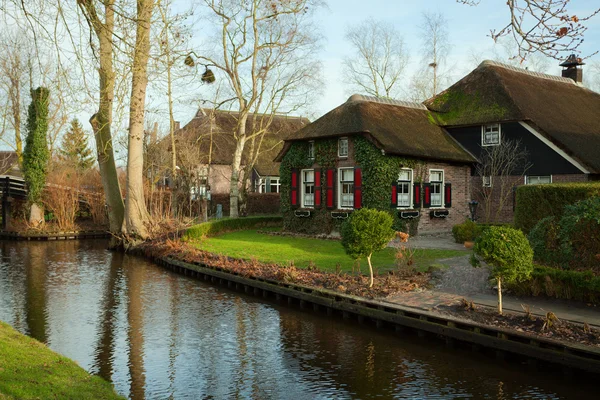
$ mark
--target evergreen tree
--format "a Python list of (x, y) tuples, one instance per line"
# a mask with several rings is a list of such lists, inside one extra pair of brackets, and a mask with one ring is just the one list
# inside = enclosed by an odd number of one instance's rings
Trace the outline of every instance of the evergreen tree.
[(61, 160), (66, 163), (81, 171), (91, 168), (95, 161), (91, 150), (88, 146), (87, 138), (82, 126), (77, 119), (72, 119), (70, 128), (63, 137), (62, 144), (59, 151)]
[(48, 166), (49, 154), (47, 142), (48, 118), (48, 110), (49, 90), (43, 87), (39, 87), (31, 92), (32, 101), (28, 108), (27, 131), (26, 145), (23, 154), (23, 161), (24, 177), (28, 187), (28, 198), (32, 206), (31, 211), (30, 221), (36, 224), (43, 222), (43, 214), (41, 211), (41, 202), (42, 192), (45, 185)]

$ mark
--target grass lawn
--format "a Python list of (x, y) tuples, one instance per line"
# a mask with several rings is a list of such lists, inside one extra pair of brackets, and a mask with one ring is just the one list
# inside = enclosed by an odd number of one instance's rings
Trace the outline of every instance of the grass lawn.
[(117, 395), (110, 383), (97, 376), (92, 376), (73, 361), (54, 352), (41, 343), (27, 336), (21, 334), (5, 323), (0, 322), (0, 399), (125, 399)]
[[(305, 269), (311, 261), (321, 270), (332, 272), (336, 271), (336, 264), (340, 264), (342, 272), (351, 272), (355, 261), (345, 254), (343, 247), (339, 241), (266, 235), (260, 234), (255, 230), (247, 230), (224, 234), (199, 241), (191, 241), (193, 245), (200, 249), (214, 253), (242, 259), (255, 259), (262, 262), (269, 262), (288, 265), (293, 261), (294, 265)], [(466, 251), (449, 250), (417, 249), (414, 256), (416, 269), (424, 271), (438, 259), (464, 255)], [(395, 268), (395, 249), (387, 248), (374, 254), (372, 258), (373, 267), (381, 272)], [(364, 271), (368, 271), (367, 260), (361, 260), (360, 264)]]

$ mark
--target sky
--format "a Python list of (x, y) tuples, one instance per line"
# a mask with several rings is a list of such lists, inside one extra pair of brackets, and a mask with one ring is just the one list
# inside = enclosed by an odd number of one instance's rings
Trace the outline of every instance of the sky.
[[(409, 0), (329, 0), (325, 9), (318, 11), (318, 19), (325, 41), (321, 55), (326, 86), (322, 96), (315, 106), (317, 114), (322, 114), (346, 101), (350, 94), (342, 78), (342, 60), (345, 56), (353, 54), (353, 50), (344, 37), (347, 27), (359, 23), (369, 17), (392, 24), (403, 36), (411, 57), (406, 73), (408, 78), (417, 70), (421, 61), (420, 51), (421, 43), (419, 28), (423, 12), (440, 12), (448, 19), (450, 52), (447, 64), (452, 70), (454, 81), (459, 79), (476, 66), (471, 55), (475, 51), (490, 56), (495, 42), (488, 36), (491, 29), (501, 29), (509, 20), (509, 11), (504, 0), (482, 0), (478, 6), (461, 5), (454, 0), (413, 1)], [(583, 55), (588, 55), (600, 49), (600, 15), (588, 22), (589, 29), (585, 34), (585, 41), (580, 48)], [(582, 15), (600, 5), (599, 0), (572, 0), (570, 7), (575, 15)], [(559, 75), (561, 68), (556, 60), (549, 60), (549, 73)], [(591, 59), (600, 61), (600, 55), (595, 55)]]

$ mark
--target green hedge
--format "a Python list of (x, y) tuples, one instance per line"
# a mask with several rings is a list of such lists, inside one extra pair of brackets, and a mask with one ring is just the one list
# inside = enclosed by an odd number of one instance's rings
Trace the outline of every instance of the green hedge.
[(234, 231), (267, 227), (280, 227), (282, 224), (282, 216), (258, 216), (256, 217), (246, 217), (233, 219), (231, 218), (227, 218), (211, 221), (194, 226), (188, 229), (184, 235), (184, 239), (201, 239), (203, 238), (217, 235), (221, 233)]
[(590, 271), (582, 271), (565, 270), (537, 265), (536, 264), (529, 280), (508, 285), (508, 287), (518, 295), (531, 295), (535, 296), (542, 295), (564, 299), (571, 299), (596, 303), (600, 301), (600, 276), (596, 276)]
[(527, 233), (542, 219), (549, 216), (555, 216), (556, 220), (560, 220), (566, 205), (574, 204), (578, 201), (594, 196), (600, 196), (600, 182), (591, 182), (588, 183), (546, 184), (542, 185), (524, 185), (517, 188), (516, 199), (516, 205), (514, 217), (514, 223), (515, 227), (522, 230)]

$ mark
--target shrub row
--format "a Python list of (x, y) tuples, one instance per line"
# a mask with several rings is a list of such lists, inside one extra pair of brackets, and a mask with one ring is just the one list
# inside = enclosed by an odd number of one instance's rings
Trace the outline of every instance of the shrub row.
[(482, 235), (484, 231), (493, 226), (499, 226), (510, 227), (510, 224), (483, 224), (477, 223), (467, 219), (464, 223), (458, 224), (453, 226), (452, 231), (453, 236), (456, 243), (463, 243), (467, 241), (475, 241), (478, 237)]
[(537, 265), (536, 264), (529, 280), (513, 283), (507, 286), (518, 295), (530, 295), (537, 296), (541, 294), (562, 299), (570, 299), (596, 303), (600, 301), (600, 276), (594, 276), (591, 271), (579, 271), (565, 270)]
[(570, 269), (574, 268), (594, 271), (596, 274), (600, 274), (600, 197), (591, 197), (571, 205), (567, 205), (560, 220), (553, 216), (547, 217), (539, 221), (530, 232), (529, 239), (535, 254), (535, 259), (542, 263), (564, 269)]
[(591, 182), (587, 183), (546, 184), (542, 185), (525, 185), (517, 187), (514, 221), (515, 227), (522, 230), (527, 233), (542, 219), (549, 216), (554, 216), (559, 220), (562, 216), (565, 206), (593, 196), (600, 196), (600, 182)]
[(211, 221), (194, 226), (188, 229), (183, 237), (186, 239), (200, 239), (220, 234), (221, 233), (242, 230), (269, 227), (278, 227), (282, 225), (282, 216), (261, 216), (259, 217), (246, 217), (234, 219), (227, 218)]

